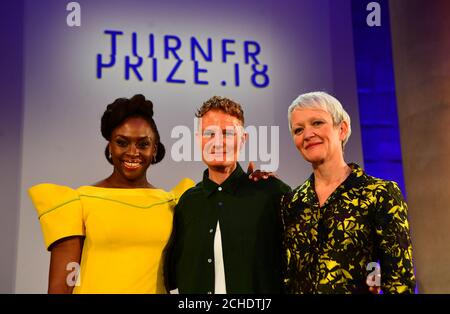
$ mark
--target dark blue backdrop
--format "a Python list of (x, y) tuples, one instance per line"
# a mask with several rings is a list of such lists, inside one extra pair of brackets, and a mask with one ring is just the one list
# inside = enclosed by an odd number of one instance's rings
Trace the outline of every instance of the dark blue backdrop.
[[(370, 175), (381, 178), (396, 181), (399, 185), (406, 199), (406, 191), (404, 182), (396, 97), (389, 15), (389, 6), (387, 0), (372, 1), (362, 0), (352, 0), (353, 39), (354, 43), (356, 72), (363, 154), (365, 169)], [(378, 2), (381, 7), (381, 26), (368, 26), (366, 21), (367, 15), (372, 11), (367, 11), (367, 4), (371, 2)]]

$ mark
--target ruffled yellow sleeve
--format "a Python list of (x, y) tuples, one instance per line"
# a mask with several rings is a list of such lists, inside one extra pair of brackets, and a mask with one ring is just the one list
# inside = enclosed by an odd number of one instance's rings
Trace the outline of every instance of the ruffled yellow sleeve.
[(174, 196), (174, 201), (176, 205), (182, 194), (187, 190), (194, 186), (195, 186), (195, 182), (191, 179), (189, 178), (184, 178), (170, 191), (172, 192)]
[(70, 236), (84, 236), (85, 232), (82, 215), (82, 205), (77, 191), (68, 187), (45, 183), (31, 187), (28, 191), (32, 201), (37, 211), (43, 233), (45, 244), (47, 249), (57, 240)]

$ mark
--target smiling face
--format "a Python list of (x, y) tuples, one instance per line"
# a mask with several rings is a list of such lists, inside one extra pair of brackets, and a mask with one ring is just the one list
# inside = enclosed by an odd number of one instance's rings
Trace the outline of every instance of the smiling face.
[(113, 130), (109, 145), (114, 168), (113, 177), (122, 182), (127, 182), (134, 183), (147, 181), (146, 176), (146, 172), (156, 154), (156, 146), (154, 134), (148, 122), (140, 117), (130, 117)]
[(220, 110), (210, 110), (201, 117), (201, 133), (199, 136), (202, 152), (202, 160), (210, 167), (228, 167), (233, 166), (236, 164), (241, 146), (247, 136), (244, 132), (242, 124), (239, 119)]
[(313, 108), (296, 108), (291, 115), (291, 120), (292, 134), (295, 145), (305, 160), (313, 164), (318, 165), (335, 158), (341, 158), (343, 153), (342, 148), (342, 143), (348, 130), (347, 125), (345, 121), (336, 126), (333, 123), (332, 116), (326, 110)]

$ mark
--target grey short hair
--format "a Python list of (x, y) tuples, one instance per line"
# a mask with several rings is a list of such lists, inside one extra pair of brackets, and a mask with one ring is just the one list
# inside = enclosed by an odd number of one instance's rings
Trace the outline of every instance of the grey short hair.
[(348, 125), (348, 132), (342, 143), (342, 147), (344, 148), (351, 134), (351, 121), (350, 117), (341, 104), (336, 98), (325, 92), (318, 91), (302, 94), (296, 98), (288, 108), (288, 114), (289, 130), (292, 135), (291, 116), (293, 111), (298, 108), (315, 108), (322, 109), (326, 111), (331, 115), (333, 122), (335, 126), (339, 125), (341, 122), (346, 121)]

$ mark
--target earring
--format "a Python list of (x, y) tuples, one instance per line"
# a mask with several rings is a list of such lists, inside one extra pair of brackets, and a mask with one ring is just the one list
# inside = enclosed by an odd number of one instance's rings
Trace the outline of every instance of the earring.
[(109, 159), (112, 159), (112, 155), (110, 150), (109, 155)]

